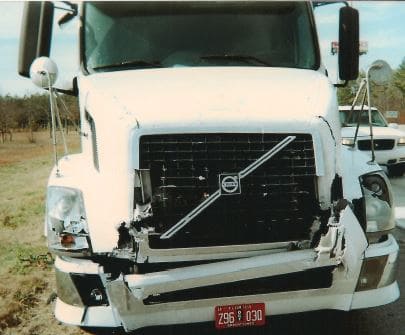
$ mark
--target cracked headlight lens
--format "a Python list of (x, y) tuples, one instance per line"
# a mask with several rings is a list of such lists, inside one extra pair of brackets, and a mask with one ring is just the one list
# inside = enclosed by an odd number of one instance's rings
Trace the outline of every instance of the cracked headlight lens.
[(58, 252), (68, 252), (85, 253), (89, 251), (88, 234), (88, 228), (85, 211), (83, 197), (81, 191), (76, 189), (56, 186), (49, 186), (47, 192), (46, 219), (48, 246), (51, 251)]
[(377, 173), (368, 174), (361, 177), (361, 183), (365, 200), (365, 205), (367, 224), (367, 233), (381, 232), (389, 230), (395, 227), (394, 215), (393, 200), (390, 185), (388, 180), (384, 173), (377, 172)]

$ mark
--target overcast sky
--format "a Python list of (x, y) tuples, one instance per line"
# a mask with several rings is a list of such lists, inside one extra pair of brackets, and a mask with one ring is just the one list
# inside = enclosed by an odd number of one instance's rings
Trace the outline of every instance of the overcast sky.
[[(387, 61), (393, 69), (397, 68), (405, 56), (405, 1), (351, 1), (350, 3), (360, 11), (360, 39), (368, 42), (369, 48), (368, 53), (360, 57), (360, 67), (365, 70), (374, 60), (383, 59)], [(38, 92), (30, 81), (31, 80), (17, 76), (18, 41), (20, 30), (23, 2), (14, 2), (0, 1), (0, 11), (2, 15), (0, 22), (0, 74), (0, 95), (23, 95)], [(70, 22), (62, 31), (55, 23), (54, 38), (51, 57), (58, 63), (61, 80), (71, 78), (77, 72), (78, 66), (77, 43), (77, 22)], [(337, 58), (330, 55), (330, 42), (337, 39), (337, 9), (334, 4), (316, 9), (317, 28), (320, 36), (320, 43), (324, 62), (330, 73), (331, 78), (335, 78)], [(56, 19), (62, 14), (58, 13)]]

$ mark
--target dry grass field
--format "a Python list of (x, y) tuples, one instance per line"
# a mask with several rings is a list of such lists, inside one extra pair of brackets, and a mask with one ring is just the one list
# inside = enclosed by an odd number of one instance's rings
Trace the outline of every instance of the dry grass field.
[[(9, 335), (49, 335), (62, 334), (66, 335), (85, 334), (80, 329), (61, 325), (54, 318), (52, 313), (55, 294), (55, 289), (53, 269), (53, 257), (48, 253), (43, 232), (44, 206), (47, 180), (53, 163), (52, 147), (48, 132), (35, 132), (34, 137), (34, 143), (30, 143), (28, 133), (14, 133), (12, 142), (0, 143), (0, 318), (0, 334)], [(70, 132), (67, 138), (69, 146), (71, 152), (79, 152), (79, 137), (76, 132)]]

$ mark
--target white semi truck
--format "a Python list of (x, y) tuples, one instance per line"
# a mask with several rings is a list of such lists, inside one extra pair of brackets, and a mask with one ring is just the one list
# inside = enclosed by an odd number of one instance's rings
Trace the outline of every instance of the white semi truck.
[[(48, 183), (45, 227), (50, 251), (57, 255), (55, 263), (57, 285), (56, 318), (65, 323), (85, 327), (122, 327), (127, 331), (155, 325), (209, 322), (218, 329), (265, 324), (266, 316), (322, 309), (350, 310), (388, 304), (399, 297), (396, 273), (398, 246), (390, 232), (394, 227), (393, 200), (389, 183), (379, 166), (357, 150), (342, 145), (336, 91), (321, 60), (313, 9), (317, 4), (304, 2), (238, 1), (135, 1), (117, 4), (107, 2), (72, 4), (63, 20), (79, 15), (80, 70), (65, 93), (78, 95), (81, 120), (81, 153), (62, 158), (51, 174)], [(28, 78), (31, 64), (38, 57), (48, 57), (50, 53), (54, 4), (31, 2), (25, 4), (20, 50), (19, 73)], [(340, 10), (339, 73), (342, 81), (356, 79), (358, 71), (358, 12), (345, 4)], [(53, 72), (47, 59), (31, 70), (31, 77), (42, 77), (47, 87), (53, 83)]]

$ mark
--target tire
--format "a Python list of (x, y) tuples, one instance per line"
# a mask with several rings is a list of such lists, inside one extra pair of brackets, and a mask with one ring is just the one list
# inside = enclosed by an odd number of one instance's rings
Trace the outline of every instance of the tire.
[(402, 176), (404, 172), (404, 168), (401, 166), (388, 166), (388, 175), (391, 177), (400, 177)]

